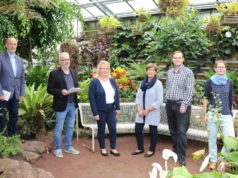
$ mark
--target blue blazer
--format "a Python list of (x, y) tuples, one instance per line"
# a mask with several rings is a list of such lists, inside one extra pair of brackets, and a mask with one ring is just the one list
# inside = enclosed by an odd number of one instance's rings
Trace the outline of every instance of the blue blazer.
[(20, 96), (25, 96), (25, 75), (24, 64), (22, 60), (19, 56), (15, 56), (17, 71), (16, 76), (14, 76), (14, 74), (11, 63), (10, 58), (7, 52), (3, 52), (5, 53), (0, 54), (0, 96), (3, 96), (3, 89), (8, 91), (11, 92), (11, 98), (15, 92), (15, 98), (18, 99), (19, 99)]
[[(94, 116), (98, 115), (98, 111), (107, 111), (108, 108), (106, 104), (106, 99), (105, 92), (98, 78), (93, 78), (90, 84), (89, 89), (89, 97), (91, 109), (93, 113), (93, 117)], [(119, 94), (117, 86), (115, 80), (112, 78), (109, 79), (109, 80), (112, 86), (115, 91), (115, 95), (114, 97), (115, 103), (114, 101), (114, 106), (116, 110), (120, 110), (119, 99)]]

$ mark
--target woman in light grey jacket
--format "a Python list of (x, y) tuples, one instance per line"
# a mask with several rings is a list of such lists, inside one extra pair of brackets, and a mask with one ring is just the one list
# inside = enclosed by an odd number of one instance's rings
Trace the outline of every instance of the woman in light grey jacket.
[(137, 112), (135, 124), (135, 131), (138, 149), (136, 151), (132, 152), (132, 155), (137, 155), (144, 152), (143, 133), (142, 134), (143, 130), (145, 124), (148, 124), (150, 129), (151, 139), (150, 147), (148, 152), (144, 155), (144, 157), (148, 157), (152, 156), (155, 152), (155, 149), (158, 137), (158, 133), (157, 128), (160, 122), (160, 107), (163, 102), (163, 89), (162, 84), (157, 78), (156, 74), (158, 69), (156, 64), (149, 63), (146, 68), (147, 77), (143, 80), (137, 93), (136, 100), (136, 106)]

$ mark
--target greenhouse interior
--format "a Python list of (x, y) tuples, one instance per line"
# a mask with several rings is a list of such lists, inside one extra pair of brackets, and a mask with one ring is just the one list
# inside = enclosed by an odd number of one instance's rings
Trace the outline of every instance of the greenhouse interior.
[(238, 178), (238, 5), (238, 0), (0, 0), (0, 178), (146, 178), (168, 178), (172, 177), (193, 178)]

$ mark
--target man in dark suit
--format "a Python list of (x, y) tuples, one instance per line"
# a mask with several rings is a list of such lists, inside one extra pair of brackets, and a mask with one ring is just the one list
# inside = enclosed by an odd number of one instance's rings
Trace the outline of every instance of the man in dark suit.
[[(4, 53), (0, 54), (0, 109), (0, 132), (2, 132), (5, 127), (5, 120), (7, 112), (9, 112), (9, 120), (7, 125), (8, 131), (8, 136), (12, 136), (16, 134), (16, 127), (18, 116), (19, 100), (22, 101), (24, 100), (25, 90), (25, 76), (24, 65), (23, 61), (20, 57), (15, 54), (17, 47), (17, 41), (16, 39), (11, 37), (6, 40), (5, 46), (7, 50)], [(7, 102), (6, 98), (6, 95), (3, 94), (6, 92), (10, 92), (10, 98)]]
[(53, 95), (53, 108), (56, 113), (56, 123), (54, 133), (54, 141), (55, 149), (54, 153), (56, 157), (64, 157), (61, 148), (62, 142), (62, 138), (61, 134), (63, 129), (64, 120), (66, 124), (65, 136), (65, 140), (64, 151), (68, 153), (75, 154), (79, 154), (80, 152), (72, 147), (72, 138), (75, 119), (76, 110), (77, 102), (77, 98), (76, 93), (70, 93), (68, 89), (74, 88), (78, 86), (76, 78), (76, 73), (70, 67), (70, 58), (68, 52), (62, 52), (59, 56), (59, 61), (60, 67), (50, 73), (49, 77), (48, 82), (47, 92)]

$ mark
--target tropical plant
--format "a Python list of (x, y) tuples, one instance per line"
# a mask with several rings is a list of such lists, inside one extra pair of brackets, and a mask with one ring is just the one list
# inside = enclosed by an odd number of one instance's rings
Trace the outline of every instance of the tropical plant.
[[(45, 1), (35, 0), (27, 1), (29, 0), (13, 0), (15, 1), (2, 0), (0, 3), (0, 10), (1, 14), (7, 15), (9, 21), (14, 27), (14, 34), (8, 32), (9, 28), (4, 28), (0, 35), (3, 34), (0, 39), (5, 39), (7, 34), (17, 37), (19, 41), (18, 50), (21, 57), (26, 58), (32, 63), (33, 55), (32, 50), (36, 49), (37, 53), (41, 53), (47, 49), (53, 49), (57, 46), (59, 42), (64, 41), (65, 39), (73, 36), (73, 21), (77, 16), (82, 22), (82, 17), (80, 13), (80, 8), (78, 5), (68, 2), (64, 0), (49, 0)], [(9, 25), (6, 26), (9, 27)]]
[(206, 33), (208, 34), (216, 32), (220, 30), (221, 30), (220, 21), (220, 16), (216, 15), (210, 15), (207, 25), (205, 29)]
[(21, 130), (22, 134), (26, 135), (30, 135), (41, 134), (46, 132), (45, 128), (45, 124), (44, 122), (46, 118), (52, 118), (53, 116), (53, 111), (51, 107), (52, 103), (52, 96), (47, 93), (46, 91), (46, 87), (45, 87), (41, 85), (40, 86), (36, 88), (34, 84), (32, 86), (28, 86), (26, 89), (26, 95), (24, 101), (20, 102), (19, 113), (19, 117), (23, 120), (24, 120), (23, 128)]
[(87, 78), (89, 79), (84, 80), (81, 82), (79, 82), (80, 88), (82, 89), (79, 94), (78, 96), (79, 100), (80, 103), (84, 103), (89, 102), (88, 93), (89, 87), (90, 81), (91, 83), (91, 78)]
[(216, 8), (218, 12), (223, 13), (221, 14), (231, 16), (235, 15), (238, 15), (238, 4), (237, 0), (233, 0), (231, 1), (219, 4), (216, 4)]
[(188, 7), (189, 3), (189, 1), (187, 0), (158, 0), (158, 3), (161, 10), (166, 13), (166, 15), (173, 18), (178, 17), (184, 14), (185, 13), (185, 9)]
[(50, 67), (48, 66), (39, 66), (31, 67), (33, 66), (28, 66), (26, 69), (26, 82), (27, 86), (32, 86), (34, 84), (37, 89), (40, 85), (46, 86), (47, 85), (47, 81)]
[(22, 152), (20, 136), (19, 135), (15, 135), (10, 137), (3, 136), (4, 131), (0, 133), (0, 154), (3, 158), (7, 158), (11, 155), (15, 155)]
[(103, 17), (103, 18), (99, 20), (99, 24), (100, 28), (105, 29), (116, 29), (121, 26), (121, 22), (117, 20), (114, 16), (107, 16)]
[(204, 82), (195, 82), (195, 89), (193, 98), (192, 103), (194, 105), (202, 105), (203, 103), (204, 89), (205, 87)]
[(145, 27), (144, 23), (143, 23), (136, 21), (136, 23), (131, 25), (130, 27), (133, 34), (138, 35), (142, 35), (144, 31), (144, 25)]

